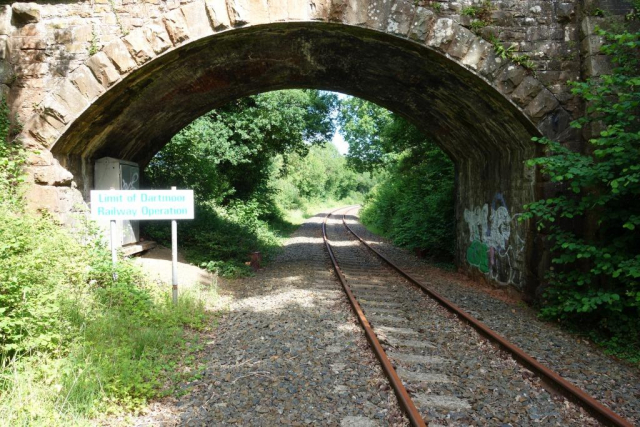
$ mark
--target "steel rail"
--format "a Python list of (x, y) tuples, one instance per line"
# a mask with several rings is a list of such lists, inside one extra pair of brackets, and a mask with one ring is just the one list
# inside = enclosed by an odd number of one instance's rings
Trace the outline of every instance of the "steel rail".
[(412, 426), (419, 427), (427, 426), (413, 402), (376, 336), (370, 324), (366, 318), (360, 306), (346, 281), (346, 279), (338, 264), (328, 239), (326, 231), (326, 222), (336, 211), (347, 208), (339, 208), (328, 213), (325, 217), (322, 226), (323, 239), (332, 262), (333, 267), (356, 315), (365, 332), (366, 337), (372, 349), (391, 385), (402, 409), (408, 418)]
[(520, 348), (492, 330), (485, 324), (466, 312), (458, 306), (403, 270), (368, 243), (350, 228), (345, 219), (346, 213), (357, 207), (348, 207), (342, 215), (342, 221), (347, 230), (382, 260), (404, 277), (451, 312), (466, 322), (484, 336), (512, 355), (520, 363), (535, 373), (561, 394), (583, 408), (598, 420), (607, 426), (620, 427), (633, 427), (634, 425), (573, 384), (563, 378), (557, 373), (539, 362)]

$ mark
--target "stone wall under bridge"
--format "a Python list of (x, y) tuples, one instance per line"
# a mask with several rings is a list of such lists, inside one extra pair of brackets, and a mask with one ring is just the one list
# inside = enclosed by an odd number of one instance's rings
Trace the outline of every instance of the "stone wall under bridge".
[[(145, 164), (180, 129), (199, 116), (234, 99), (264, 91), (289, 88), (316, 88), (343, 92), (371, 100), (407, 118), (437, 142), (455, 161), (457, 173), (456, 217), (457, 225), (457, 263), (462, 270), (501, 286), (511, 286), (533, 296), (549, 258), (531, 224), (518, 221), (523, 205), (554, 189), (524, 165), (526, 159), (540, 153), (530, 137), (545, 135), (581, 148), (581, 137), (570, 130), (569, 121), (581, 114), (582, 106), (571, 95), (565, 82), (601, 73), (607, 65), (596, 53), (600, 40), (592, 35), (596, 19), (584, 13), (595, 1), (495, 0), (481, 13), (485, 27), (478, 29), (464, 8), (483, 6), (480, 0), (180, 0), (54, 0), (0, 5), (0, 89), (23, 128), (19, 136), (29, 152), (29, 204), (34, 209), (47, 208), (68, 224), (93, 187), (93, 161), (106, 155)], [(526, 67), (497, 54), (490, 35), (516, 55), (529, 55)], [(619, 13), (625, 9), (626, 1), (607, 0), (605, 5)]]

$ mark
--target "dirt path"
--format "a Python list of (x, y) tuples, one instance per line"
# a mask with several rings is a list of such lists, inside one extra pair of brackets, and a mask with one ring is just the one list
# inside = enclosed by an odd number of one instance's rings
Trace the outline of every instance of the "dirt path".
[[(134, 259), (142, 268), (145, 273), (154, 280), (160, 283), (171, 285), (172, 275), (171, 249), (163, 246), (157, 246), (157, 247), (145, 253), (141, 256)], [(205, 285), (210, 285), (216, 282), (217, 277), (208, 271), (188, 263), (180, 253), (178, 259), (178, 274), (179, 286), (183, 287), (190, 288), (197, 283)]]

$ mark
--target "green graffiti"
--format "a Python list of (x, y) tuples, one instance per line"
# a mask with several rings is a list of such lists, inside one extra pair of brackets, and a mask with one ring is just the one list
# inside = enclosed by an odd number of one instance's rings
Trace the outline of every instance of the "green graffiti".
[(489, 273), (488, 252), (488, 247), (483, 243), (479, 241), (475, 240), (470, 246), (467, 251), (467, 259), (470, 265), (475, 266), (484, 273)]

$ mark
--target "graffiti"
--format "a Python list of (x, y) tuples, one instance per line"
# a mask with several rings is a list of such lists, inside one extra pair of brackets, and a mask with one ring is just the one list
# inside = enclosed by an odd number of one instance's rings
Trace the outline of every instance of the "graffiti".
[(519, 284), (521, 279), (519, 269), (515, 268), (514, 264), (521, 264), (521, 256), (524, 249), (524, 240), (518, 235), (515, 223), (520, 214), (511, 215), (504, 197), (501, 193), (496, 193), (491, 204), (491, 209), (488, 204), (470, 209), (464, 209), (464, 219), (469, 228), (469, 239), (471, 243), (467, 251), (467, 261), (484, 273), (492, 280), (515, 284)]
[(128, 184), (123, 176), (121, 187), (122, 190), (134, 190), (138, 189), (139, 174), (137, 173), (132, 173), (130, 178), (131, 178), (130, 182)]
[(489, 273), (489, 267), (487, 255), (488, 248), (485, 244), (475, 239), (467, 250), (467, 259), (470, 265), (474, 266), (484, 273)]

